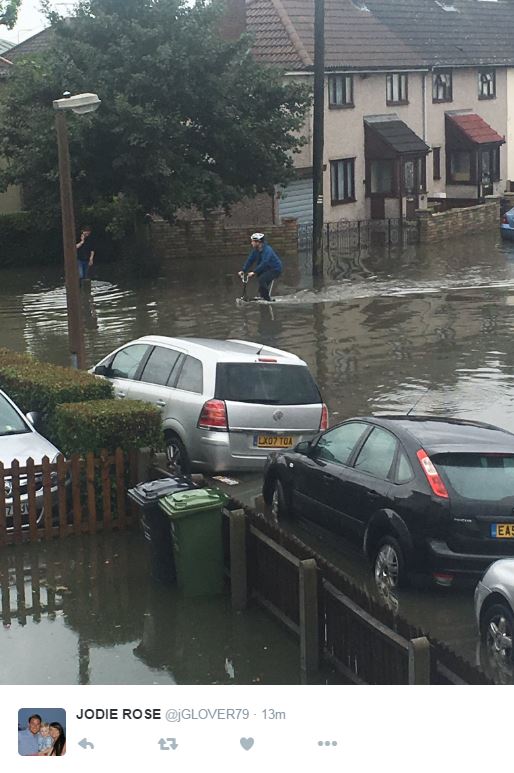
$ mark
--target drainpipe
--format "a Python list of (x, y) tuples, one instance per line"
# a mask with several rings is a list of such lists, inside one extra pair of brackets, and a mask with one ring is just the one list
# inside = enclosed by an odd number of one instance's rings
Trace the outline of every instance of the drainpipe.
[(423, 139), (426, 143), (427, 133), (427, 115), (426, 98), (427, 92), (426, 83), (427, 73), (423, 73), (422, 76), (422, 127)]

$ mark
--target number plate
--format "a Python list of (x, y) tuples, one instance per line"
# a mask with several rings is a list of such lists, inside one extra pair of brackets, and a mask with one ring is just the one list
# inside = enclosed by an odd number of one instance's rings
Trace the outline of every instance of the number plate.
[(490, 529), (491, 537), (501, 539), (514, 538), (514, 523), (496, 523), (491, 525)]
[(254, 436), (254, 446), (261, 448), (290, 448), (293, 444), (293, 436), (279, 436), (259, 434)]

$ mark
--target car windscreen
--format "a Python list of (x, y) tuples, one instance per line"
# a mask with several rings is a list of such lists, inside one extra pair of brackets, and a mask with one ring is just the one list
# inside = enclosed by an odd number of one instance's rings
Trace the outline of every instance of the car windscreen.
[(217, 363), (215, 397), (221, 400), (262, 404), (285, 405), (303, 405), (321, 403), (319, 391), (315, 382), (306, 366), (259, 362), (257, 363)]
[(0, 437), (5, 436), (25, 433), (30, 431), (27, 424), (9, 402), (0, 394)]
[(449, 483), (456, 494), (465, 498), (492, 502), (501, 500), (508, 497), (514, 497), (514, 454), (447, 453), (435, 455), (431, 458), (438, 470)]

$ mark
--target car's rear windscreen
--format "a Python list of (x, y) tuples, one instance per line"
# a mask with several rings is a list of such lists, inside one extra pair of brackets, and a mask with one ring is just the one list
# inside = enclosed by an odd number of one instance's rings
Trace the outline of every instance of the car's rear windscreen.
[(217, 363), (215, 398), (228, 401), (280, 405), (297, 405), (321, 403), (321, 398), (318, 388), (307, 367), (296, 365), (285, 365), (277, 363)]
[(467, 498), (485, 501), (499, 501), (508, 497), (514, 497), (514, 455), (498, 454), (449, 453), (436, 455), (431, 458), (438, 470), (449, 483), (457, 495)]

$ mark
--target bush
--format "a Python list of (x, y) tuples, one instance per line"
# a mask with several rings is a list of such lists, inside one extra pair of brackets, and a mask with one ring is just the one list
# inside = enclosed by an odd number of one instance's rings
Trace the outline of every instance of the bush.
[(62, 404), (57, 406), (55, 416), (55, 427), (59, 446), (65, 454), (93, 452), (97, 453), (104, 449), (112, 451), (119, 447), (125, 449), (147, 447), (157, 449), (162, 447), (163, 441), (161, 414), (156, 407), (139, 401), (106, 399), (79, 403)]
[(63, 252), (61, 235), (58, 229), (45, 228), (33, 214), (28, 212), (20, 212), (12, 214), (0, 215), (0, 268), (15, 266), (38, 265), (55, 263), (63, 261)]
[(58, 445), (54, 420), (56, 407), (61, 403), (71, 403), (109, 398), (113, 396), (111, 383), (86, 372), (38, 361), (30, 355), (23, 354), (0, 348), (0, 389), (4, 390), (25, 413), (32, 410), (41, 413), (41, 423), (38, 428)]

